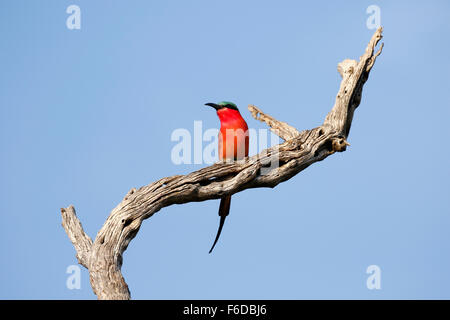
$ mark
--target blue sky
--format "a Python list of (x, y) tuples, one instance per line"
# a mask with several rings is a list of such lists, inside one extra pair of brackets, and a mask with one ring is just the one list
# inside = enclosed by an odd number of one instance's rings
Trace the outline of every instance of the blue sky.
[[(345, 58), (359, 59), (374, 31), (366, 27), (368, 5), (380, 6), (385, 46), (363, 90), (362, 102), (355, 114), (347, 151), (315, 164), (275, 189), (248, 190), (233, 196), (231, 212), (214, 253), (207, 255), (218, 225), (218, 200), (167, 207), (148, 219), (125, 252), (122, 270), (134, 299), (450, 299), (450, 199), (449, 132), (450, 104), (449, 21), (450, 3), (446, 1), (317, 1), (306, 3), (296, 1), (46, 1), (3, 0), (0, 4), (0, 195), (0, 251), (0, 299), (94, 299), (87, 270), (81, 269), (81, 290), (66, 288), (67, 267), (77, 264), (74, 249), (61, 226), (60, 208), (73, 204), (86, 231), (93, 239), (108, 215), (130, 188), (143, 186), (165, 176), (188, 173), (205, 165), (174, 165), (171, 160), (171, 133), (178, 128), (193, 130), (194, 120), (202, 120), (204, 128), (218, 127), (216, 115), (202, 104), (226, 100), (236, 102), (251, 128), (265, 128), (245, 110), (249, 103), (301, 130), (319, 126), (333, 104), (341, 80), (335, 66)], [(66, 8), (73, 3), (81, 8), (81, 30), (68, 30)], [(372, 264), (381, 268), (381, 290), (368, 290), (366, 268)]]

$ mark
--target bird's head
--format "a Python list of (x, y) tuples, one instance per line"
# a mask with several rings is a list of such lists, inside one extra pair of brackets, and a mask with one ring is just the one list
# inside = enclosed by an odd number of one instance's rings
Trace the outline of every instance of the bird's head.
[(217, 104), (213, 103), (207, 103), (204, 105), (212, 107), (218, 111), (223, 110), (225, 111), (225, 109), (234, 110), (239, 111), (236, 105), (236, 104), (233, 103), (228, 101), (223, 101)]
[(225, 122), (230, 121), (241, 118), (241, 116), (237, 106), (233, 102), (224, 101), (217, 104), (213, 103), (206, 103), (205, 105), (212, 107), (217, 110), (217, 114), (222, 123), (224, 120)]

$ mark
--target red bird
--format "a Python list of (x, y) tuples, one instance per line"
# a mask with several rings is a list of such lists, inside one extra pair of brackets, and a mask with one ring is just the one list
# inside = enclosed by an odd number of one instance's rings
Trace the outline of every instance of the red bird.
[[(220, 160), (239, 160), (248, 156), (249, 146), (249, 136), (247, 123), (245, 121), (242, 117), (236, 105), (231, 102), (223, 101), (218, 104), (212, 103), (206, 103), (205, 105), (215, 108), (221, 124), (219, 135), (218, 151)], [(220, 222), (215, 240), (209, 252), (210, 254), (215, 246), (219, 238), (227, 215), (229, 214), (231, 201), (231, 195), (221, 197), (219, 209)]]

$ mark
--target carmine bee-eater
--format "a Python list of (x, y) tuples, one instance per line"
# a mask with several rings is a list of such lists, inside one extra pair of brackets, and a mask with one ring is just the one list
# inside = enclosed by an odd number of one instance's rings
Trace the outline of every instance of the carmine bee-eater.
[[(218, 154), (220, 160), (239, 160), (248, 156), (249, 146), (249, 136), (247, 123), (245, 121), (242, 117), (236, 105), (231, 102), (223, 101), (218, 104), (212, 103), (206, 103), (205, 105), (213, 107), (216, 111), (220, 121), (221, 127), (220, 127), (218, 143)], [(229, 214), (231, 201), (231, 195), (221, 197), (218, 215), (220, 216), (219, 226), (215, 240), (209, 252), (210, 254), (215, 246), (219, 238), (227, 215)]]

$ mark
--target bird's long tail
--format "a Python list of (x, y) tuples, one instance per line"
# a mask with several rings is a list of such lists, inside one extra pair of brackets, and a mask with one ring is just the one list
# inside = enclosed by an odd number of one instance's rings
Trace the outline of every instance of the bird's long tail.
[(231, 195), (227, 196), (225, 196), (221, 198), (219, 209), (219, 213), (220, 219), (219, 226), (215, 240), (209, 252), (210, 253), (211, 253), (215, 246), (220, 236), (226, 217), (229, 214), (231, 201)]

